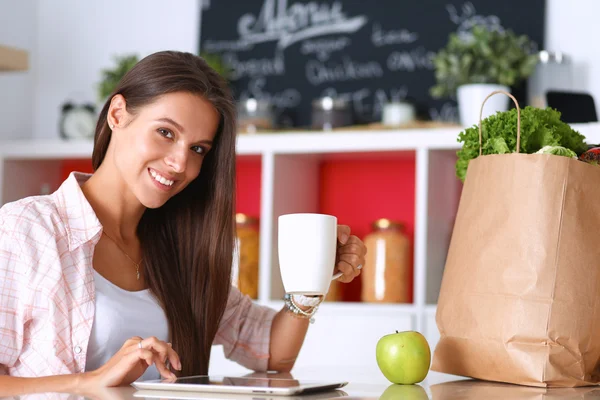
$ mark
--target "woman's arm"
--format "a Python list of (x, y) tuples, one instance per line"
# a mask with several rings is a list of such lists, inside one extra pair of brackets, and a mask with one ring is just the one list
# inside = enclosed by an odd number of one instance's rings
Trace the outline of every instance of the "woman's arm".
[(126, 386), (139, 379), (150, 365), (155, 364), (163, 379), (169, 381), (174, 381), (177, 377), (166, 367), (165, 360), (169, 360), (174, 369), (181, 370), (181, 363), (178, 355), (168, 344), (153, 337), (143, 339), (139, 337), (133, 337), (125, 342), (121, 349), (102, 366), (96, 370), (82, 373), (30, 378), (26, 378), (7, 376), (0, 376), (0, 396), (14, 396), (26, 394), (51, 392), (81, 394), (86, 395), (92, 394), (105, 387)]
[(32, 378), (24, 378), (8, 376), (0, 376), (0, 396), (16, 396), (26, 394), (51, 392), (66, 393), (77, 393), (85, 388), (85, 381), (84, 374), (68, 374), (66, 375), (61, 375)]
[(237, 288), (232, 286), (230, 292), (226, 310), (222, 318), (213, 344), (223, 346), (223, 353), (226, 358), (254, 371), (268, 371), (269, 346), (272, 322), (278, 311), (269, 307), (257, 304), (249, 297), (241, 293)]
[[(273, 319), (270, 336), (270, 356), (268, 366), (269, 370), (284, 372), (289, 372), (292, 368), (300, 351), (308, 329), (309, 323), (309, 319), (299, 317), (294, 314), (285, 307), (277, 313)], [(307, 308), (300, 306), (305, 311)]]

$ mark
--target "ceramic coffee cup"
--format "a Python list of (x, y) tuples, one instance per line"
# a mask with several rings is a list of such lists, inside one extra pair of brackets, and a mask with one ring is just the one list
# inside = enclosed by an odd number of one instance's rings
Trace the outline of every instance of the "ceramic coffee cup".
[(326, 295), (332, 280), (340, 277), (341, 273), (334, 274), (337, 246), (337, 217), (329, 215), (306, 213), (280, 215), (278, 222), (278, 247), (280, 271), (285, 291), (291, 294), (316, 295)]

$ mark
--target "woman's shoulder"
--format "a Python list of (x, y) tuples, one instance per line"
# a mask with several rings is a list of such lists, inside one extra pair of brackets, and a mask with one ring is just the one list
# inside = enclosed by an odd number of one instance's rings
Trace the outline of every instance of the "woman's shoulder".
[(27, 281), (28, 287), (42, 287), (47, 288), (58, 283), (63, 272), (62, 256), (70, 254), (68, 244), (68, 233), (61, 210), (55, 195), (47, 195), (27, 197), (4, 205), (0, 208), (0, 282), (3, 274), (13, 274), (14, 280), (18, 276)]
[(3, 205), (0, 209), (0, 229), (6, 234), (13, 236), (19, 236), (19, 233), (31, 232), (35, 229), (34, 233), (38, 234), (49, 233), (54, 234), (60, 227), (62, 218), (53, 195), (42, 195), (40, 196), (32, 196), (20, 199)]
[(0, 226), (4, 231), (4, 235), (10, 235), (15, 239), (23, 241), (32, 246), (56, 241), (60, 253), (70, 252), (97, 237), (102, 227), (93, 209), (87, 200), (80, 186), (90, 175), (75, 173), (71, 173), (55, 192), (49, 195), (31, 196), (6, 204), (0, 208)]

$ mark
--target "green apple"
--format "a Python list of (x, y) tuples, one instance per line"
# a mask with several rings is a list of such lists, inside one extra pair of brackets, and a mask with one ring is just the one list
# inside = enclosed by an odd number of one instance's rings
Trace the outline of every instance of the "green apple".
[(429, 397), (423, 387), (419, 385), (405, 385), (391, 384), (382, 394), (378, 400), (429, 400)]
[(396, 331), (396, 333), (383, 336), (378, 342), (376, 348), (376, 357), (377, 363), (384, 376), (392, 383), (401, 384), (411, 384), (421, 382), (427, 375), (430, 367), (431, 357), (431, 353), (429, 345), (426, 339), (421, 333), (414, 331), (410, 331), (400, 332)]

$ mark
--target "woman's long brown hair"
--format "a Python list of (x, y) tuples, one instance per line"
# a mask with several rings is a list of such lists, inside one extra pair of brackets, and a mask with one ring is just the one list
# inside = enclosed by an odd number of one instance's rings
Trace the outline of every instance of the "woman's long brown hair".
[(159, 208), (145, 210), (137, 229), (145, 266), (145, 276), (149, 288), (162, 305), (167, 316), (172, 344), (180, 356), (182, 364), (181, 376), (207, 374), (212, 344), (225, 309), (229, 293), (234, 238), (235, 170), (235, 113), (231, 93), (224, 79), (211, 68), (199, 57), (190, 53), (167, 51), (148, 56), (135, 65), (122, 79), (103, 107), (96, 127), (92, 160), (94, 169), (98, 168), (105, 157), (111, 137), (107, 116), (111, 97), (120, 93), (126, 100), (127, 111), (135, 115), (138, 110), (166, 93), (185, 92), (196, 94), (211, 102), (220, 115), (220, 121), (211, 150), (205, 157), (199, 176), (184, 189)]

